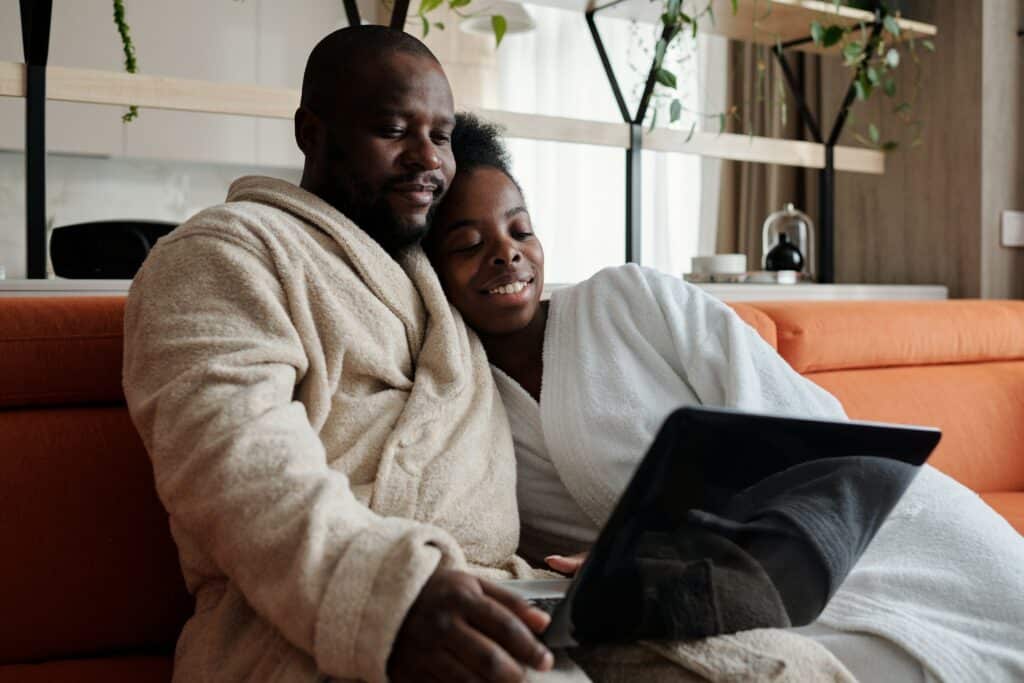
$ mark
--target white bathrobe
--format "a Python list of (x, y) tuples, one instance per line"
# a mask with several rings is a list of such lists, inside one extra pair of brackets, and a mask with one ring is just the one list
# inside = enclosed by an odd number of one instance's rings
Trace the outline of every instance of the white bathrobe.
[[(549, 553), (578, 551), (592, 543), (664, 418), (679, 405), (718, 405), (759, 412), (840, 419), (846, 417), (838, 400), (796, 372), (725, 304), (678, 279), (633, 265), (605, 269), (586, 282), (552, 293), (543, 352), (544, 365), (540, 405), (499, 369), (494, 372), (512, 425), (517, 454), (523, 554), (532, 560)], [(1024, 539), (968, 489), (926, 465), (810, 633), (832, 647), (838, 630), (878, 635), (912, 654), (927, 674), (943, 681), (986, 680), (1024, 681)], [(871, 655), (870, 639), (853, 636), (835, 650)], [(892, 657), (893, 651), (877, 649), (877, 657)], [(865, 667), (846, 660), (854, 672)]]

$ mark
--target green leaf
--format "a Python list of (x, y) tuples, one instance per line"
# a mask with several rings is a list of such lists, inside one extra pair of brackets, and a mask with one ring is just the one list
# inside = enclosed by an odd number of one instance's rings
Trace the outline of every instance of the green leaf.
[(895, 48), (890, 48), (886, 54), (885, 59), (885, 64), (891, 68), (895, 68), (899, 66), (900, 60), (900, 55), (899, 51)]
[(911, 106), (908, 102), (904, 102), (894, 108), (893, 112), (897, 114), (905, 113), (911, 111)]
[(876, 85), (880, 82), (880, 77), (877, 70), (873, 67), (869, 66), (866, 70), (866, 75), (869, 81), (872, 85)]
[(501, 15), (495, 15), (491, 17), (491, 23), (496, 42), (496, 47), (500, 46), (507, 29), (507, 21), (505, 17)]
[(671, 102), (670, 109), (670, 123), (674, 123), (680, 119), (682, 111), (682, 104), (679, 99), (675, 99)]
[(853, 83), (855, 90), (857, 99), (862, 100), (866, 100), (869, 95), (867, 88), (862, 80), (858, 79)]
[(830, 47), (839, 43), (841, 40), (844, 34), (843, 28), (836, 25), (831, 25), (825, 29), (822, 42), (824, 47)]
[(887, 152), (895, 150), (900, 144), (896, 141), (891, 140), (886, 142), (881, 146), (882, 150)]
[(418, 13), (421, 17), (434, 10), (442, 4), (443, 0), (421, 0), (421, 2)]
[(680, 14), (681, 0), (668, 0), (666, 7), (666, 14), (673, 23), (678, 20)]
[(880, 137), (880, 132), (875, 124), (869, 124), (868, 129), (868, 134), (870, 139), (873, 144), (878, 144)]
[(658, 107), (653, 107), (653, 114), (651, 118), (651, 122), (648, 131), (654, 131), (656, 126), (658, 117), (659, 111)]
[(896, 37), (900, 36), (900, 27), (895, 17), (891, 15), (886, 15), (883, 21), (883, 25), (886, 31)]
[(933, 41), (929, 40), (922, 40), (921, 43), (924, 48), (931, 52), (935, 52), (935, 45)]
[(438, 30), (445, 30), (445, 24), (442, 22), (435, 22), (434, 25)]
[(693, 137), (695, 133), (696, 121), (694, 121), (691, 125), (687, 136), (684, 142), (688, 143)]
[(725, 131), (726, 125), (726, 117), (725, 113), (721, 113), (718, 115), (719, 123), (719, 134), (721, 134)]
[(896, 81), (892, 78), (887, 78), (883, 84), (883, 88), (886, 95), (890, 97), (894, 97), (896, 93)]
[(430, 24), (429, 20), (425, 16), (421, 16), (422, 26), (422, 33), (423, 37), (427, 36), (429, 32)]
[(665, 69), (659, 68), (656, 72), (656, 81), (665, 86), (674, 89), (677, 87), (677, 80), (675, 75), (671, 72)]
[(824, 35), (824, 28), (821, 23), (817, 21), (812, 21), (810, 28), (811, 37), (814, 43), (819, 45), (823, 43)]
[(449, 7), (452, 9), (457, 9), (469, 5), (473, 0), (449, 0)]
[(664, 58), (667, 47), (667, 43), (664, 39), (660, 39), (656, 45), (655, 51), (654, 66), (659, 69), (664, 59)]
[(852, 41), (843, 48), (843, 55), (847, 62), (854, 62), (859, 61), (863, 54), (863, 45), (857, 41)]
[(738, 0), (731, 0), (731, 10), (733, 15), (736, 15), (738, 12)]

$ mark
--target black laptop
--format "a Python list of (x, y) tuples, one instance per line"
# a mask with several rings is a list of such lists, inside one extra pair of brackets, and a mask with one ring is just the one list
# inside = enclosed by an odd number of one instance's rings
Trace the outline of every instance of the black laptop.
[[(503, 586), (548, 609), (553, 617), (541, 639), (552, 648), (576, 646), (572, 616), (579, 587), (591, 577), (602, 575), (617, 559), (632, 551), (640, 534), (677, 528), (692, 509), (704, 509), (729, 492), (740, 491), (790, 467), (815, 460), (859, 456), (892, 459), (916, 466), (923, 465), (942, 436), (938, 429), (867, 422), (800, 419), (702, 407), (679, 408), (667, 418), (598, 537), (583, 566), (574, 579), (501, 582)], [(884, 518), (898, 500), (893, 501)]]

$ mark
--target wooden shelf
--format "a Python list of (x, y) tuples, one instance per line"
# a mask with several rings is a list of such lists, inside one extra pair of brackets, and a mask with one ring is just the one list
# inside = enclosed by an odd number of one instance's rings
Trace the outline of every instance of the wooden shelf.
[[(825, 25), (833, 24), (848, 26), (873, 22), (872, 12), (836, 5), (830, 0), (741, 0), (736, 15), (732, 13), (730, 0), (713, 0), (714, 22), (707, 15), (700, 20), (699, 28), (701, 32), (723, 36), (735, 40), (774, 46), (776, 44), (809, 37), (811, 23), (817, 21)], [(578, 12), (593, 8), (608, 7), (599, 12), (598, 17), (628, 19), (651, 23), (658, 22), (663, 9), (661, 3), (650, 0), (625, 0), (613, 5), (614, 0), (528, 0), (527, 4), (533, 4)], [(932, 25), (900, 18), (901, 34), (907, 38), (927, 38), (937, 35), (937, 28)], [(838, 54), (839, 46), (825, 48), (809, 42), (792, 49), (821, 54)]]
[[(291, 119), (298, 105), (299, 94), (296, 90), (64, 67), (48, 66), (47, 71), (47, 97), (51, 100), (119, 106), (135, 105), (150, 108), (282, 119)], [(692, 154), (727, 159), (813, 168), (823, 168), (824, 150), (823, 145), (808, 142), (729, 134), (696, 133), (688, 143), (684, 132), (668, 129), (658, 129), (645, 135), (645, 149)], [(627, 149), (630, 143), (628, 126), (622, 124), (485, 109), (474, 109), (479, 115), (505, 127), (507, 135), (516, 138), (605, 146)], [(877, 174), (884, 173), (884, 154), (874, 150), (840, 147), (836, 149), (836, 170)], [(0, 62), (0, 96), (24, 97), (24, 67), (22, 63)]]

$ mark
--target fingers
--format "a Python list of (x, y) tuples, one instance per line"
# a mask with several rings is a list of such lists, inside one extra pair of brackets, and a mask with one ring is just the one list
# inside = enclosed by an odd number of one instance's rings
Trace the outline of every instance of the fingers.
[(553, 665), (553, 656), (547, 648), (537, 640), (526, 621), (521, 615), (525, 615), (539, 626), (542, 622), (545, 627), (550, 618), (542, 612), (543, 618), (533, 616), (529, 613), (541, 612), (530, 606), (521, 598), (487, 582), (480, 581), (486, 596), (470, 606), (466, 614), (469, 625), (493, 641), (515, 659), (538, 671), (548, 671)]
[(523, 598), (497, 585), (481, 579), (480, 586), (484, 593), (511, 611), (525, 623), (530, 630), (539, 635), (546, 629), (550, 622), (551, 618), (549, 614), (531, 605)]
[(587, 557), (586, 553), (569, 556), (552, 555), (545, 558), (545, 562), (553, 569), (561, 573), (573, 575), (578, 572)]
[(481, 678), (452, 654), (446, 650), (438, 653), (432, 673), (433, 678), (440, 683), (485, 683), (485, 679)]
[(448, 650), (456, 657), (471, 671), (482, 680), (491, 683), (519, 683), (525, 679), (525, 668), (505, 649), (482, 633), (480, 629), (461, 621), (455, 627), (452, 638), (448, 643)]

